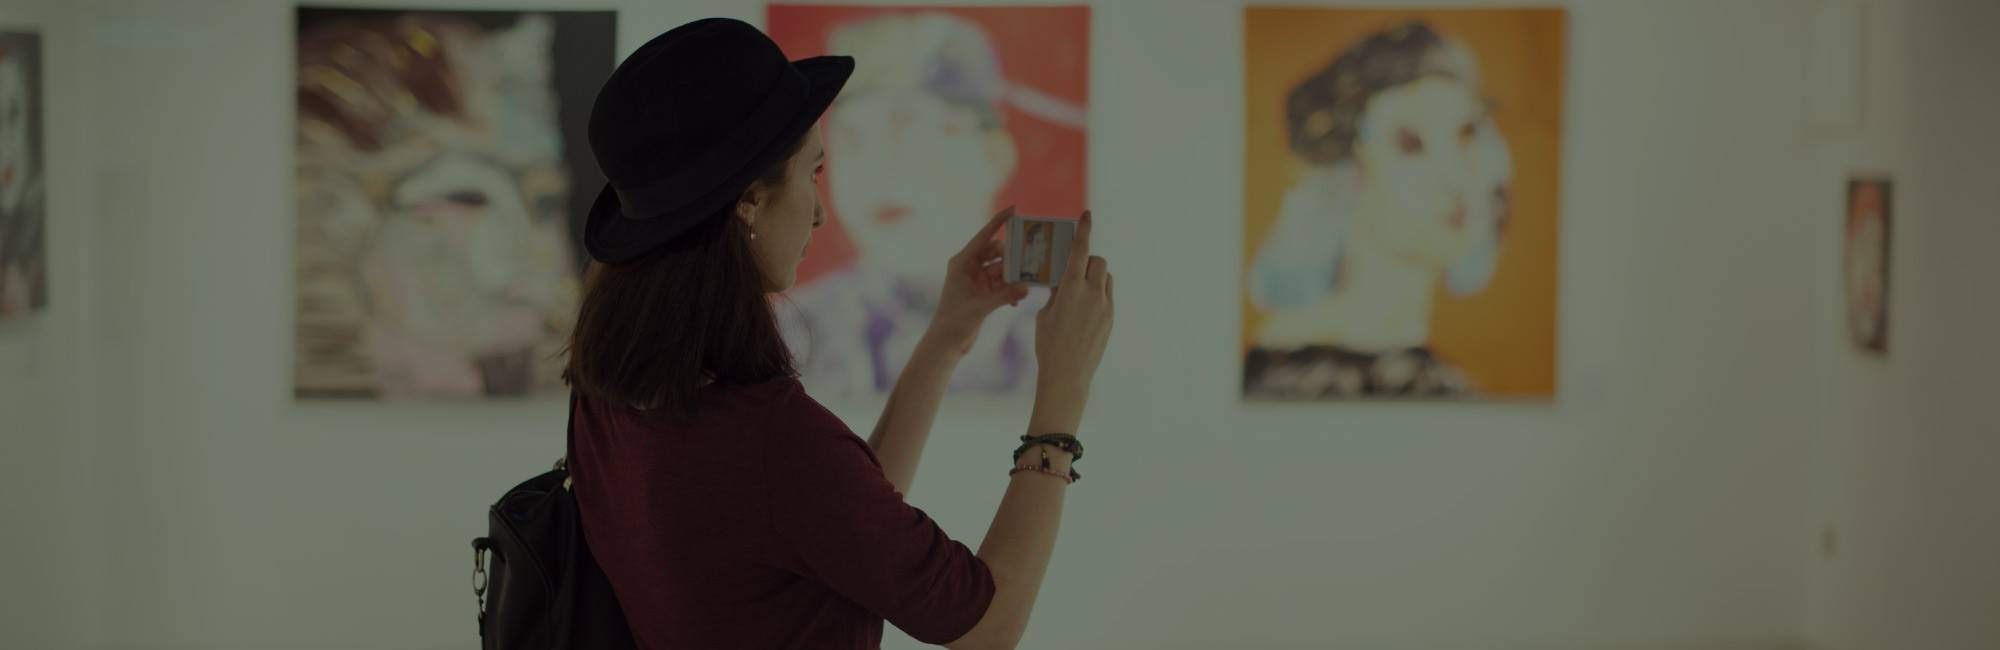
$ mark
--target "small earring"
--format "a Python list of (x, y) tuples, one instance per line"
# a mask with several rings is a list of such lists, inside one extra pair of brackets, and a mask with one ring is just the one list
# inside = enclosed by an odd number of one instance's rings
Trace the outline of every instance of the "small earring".
[(756, 232), (752, 231), (749, 235), (749, 239), (755, 240), (759, 237)]

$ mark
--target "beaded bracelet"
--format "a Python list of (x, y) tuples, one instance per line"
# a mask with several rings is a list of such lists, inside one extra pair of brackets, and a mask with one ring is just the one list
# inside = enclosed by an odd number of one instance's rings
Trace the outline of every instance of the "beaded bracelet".
[(1081, 460), (1084, 451), (1083, 446), (1073, 434), (1055, 433), (1037, 436), (1031, 435), (1024, 435), (1020, 438), (1023, 444), (1015, 451), (1014, 458), (1017, 462), (1022, 454), (1027, 450), (1040, 445), (1052, 445), (1071, 454), (1073, 460)]
[(1065, 478), (1067, 482), (1072, 483), (1081, 479), (1082, 475), (1075, 470), (1073, 465), (1066, 476), (1053, 469), (1047, 450), (1050, 446), (1058, 446), (1053, 443), (1030, 443), (1034, 446), (1041, 448), (1041, 454), (1039, 466), (1022, 466), (1019, 462), (1019, 457), (1028, 447), (1016, 451), (1015, 456), (1016, 467), (1009, 475), (1023, 471), (1035, 471)]
[(1035, 467), (1017, 467), (1009, 472), (1009, 477), (1024, 472), (1033, 472), (1045, 474), (1062, 480), (1067, 484), (1073, 484), (1076, 478), (1051, 469)]

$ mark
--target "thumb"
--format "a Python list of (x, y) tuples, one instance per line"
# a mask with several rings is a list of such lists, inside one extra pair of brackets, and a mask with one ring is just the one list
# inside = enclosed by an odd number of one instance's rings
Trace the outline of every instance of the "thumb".
[(990, 292), (983, 293), (981, 303), (994, 308), (1017, 303), (1028, 294), (1027, 287), (1016, 284), (1007, 284), (1001, 281), (994, 280)]

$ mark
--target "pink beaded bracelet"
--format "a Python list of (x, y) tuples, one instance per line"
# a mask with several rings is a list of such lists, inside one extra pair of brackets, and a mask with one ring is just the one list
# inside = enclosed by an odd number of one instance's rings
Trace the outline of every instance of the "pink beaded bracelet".
[(1070, 475), (1050, 468), (1036, 467), (1016, 467), (1008, 473), (1010, 477), (1023, 472), (1031, 472), (1040, 473), (1061, 479), (1067, 484), (1071, 484), (1075, 481)]

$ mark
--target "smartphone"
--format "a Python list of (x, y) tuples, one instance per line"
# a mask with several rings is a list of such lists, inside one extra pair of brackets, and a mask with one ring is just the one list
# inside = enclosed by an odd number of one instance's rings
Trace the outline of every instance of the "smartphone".
[(1008, 282), (1054, 288), (1065, 273), (1077, 224), (1075, 219), (1016, 215), (1009, 220), (1005, 237), (1004, 275)]

